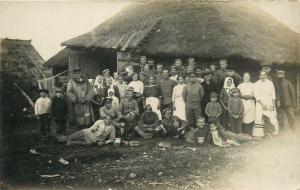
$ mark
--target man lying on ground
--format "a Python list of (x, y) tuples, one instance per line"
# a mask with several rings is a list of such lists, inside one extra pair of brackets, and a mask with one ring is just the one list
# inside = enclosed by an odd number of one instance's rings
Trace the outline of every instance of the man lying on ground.
[(101, 144), (112, 142), (114, 141), (115, 137), (115, 129), (113, 125), (112, 124), (112, 120), (110, 116), (105, 116), (107, 117), (103, 120), (98, 120), (89, 128), (78, 131), (71, 134), (67, 136), (61, 136), (59, 140), (66, 143), (67, 146), (74, 145), (88, 145), (96, 143)]

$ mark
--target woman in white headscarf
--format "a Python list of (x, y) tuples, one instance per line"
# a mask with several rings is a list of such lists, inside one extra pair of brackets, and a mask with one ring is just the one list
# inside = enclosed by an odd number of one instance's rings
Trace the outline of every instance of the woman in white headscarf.
[(220, 95), (220, 102), (222, 106), (223, 110), (221, 117), (221, 123), (224, 128), (229, 129), (229, 119), (228, 106), (228, 102), (231, 96), (231, 90), (236, 87), (235, 86), (234, 83), (233, 78), (229, 77), (226, 77), (224, 81), (223, 89), (221, 90)]
[(99, 76), (96, 76), (94, 83), (94, 87), (97, 89), (102, 88), (104, 88), (103, 83), (103, 76), (101, 75), (97, 75)]
[[(275, 102), (276, 98), (275, 93), (275, 89), (272, 81), (268, 80), (267, 78), (267, 74), (265, 71), (261, 71), (260, 74), (260, 78), (254, 85), (254, 95), (256, 99), (256, 112), (255, 125), (253, 131), (253, 136), (264, 136), (277, 135), (279, 131), (278, 130), (278, 124), (277, 115), (275, 107)], [(263, 133), (257, 133), (260, 132), (262, 128), (263, 128)]]
[(239, 84), (238, 87), (240, 90), (240, 94), (243, 101), (244, 110), (243, 119), (242, 132), (244, 133), (252, 136), (253, 126), (255, 118), (255, 105), (254, 88), (254, 84), (251, 82), (250, 81), (251, 77), (249, 73), (245, 72), (243, 78), (243, 83)]

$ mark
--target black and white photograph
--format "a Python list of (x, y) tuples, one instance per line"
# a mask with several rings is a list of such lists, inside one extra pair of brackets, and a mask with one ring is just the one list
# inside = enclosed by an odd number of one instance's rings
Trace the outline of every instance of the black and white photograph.
[(104, 0), (4, 1), (0, 0), (0, 190), (204, 190), (300, 190), (300, 110), (300, 0)]

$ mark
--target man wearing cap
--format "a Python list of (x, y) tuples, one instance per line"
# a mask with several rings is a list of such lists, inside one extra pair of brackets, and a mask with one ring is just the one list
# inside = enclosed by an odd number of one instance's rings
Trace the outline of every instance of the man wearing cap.
[(191, 127), (195, 127), (195, 123), (197, 118), (200, 116), (202, 116), (201, 106), (201, 102), (204, 95), (204, 91), (202, 85), (196, 82), (196, 77), (195, 73), (190, 73), (189, 75), (190, 81), (184, 88), (182, 93), (184, 101), (185, 101), (186, 108), (186, 113), (188, 125)]
[(104, 119), (107, 117), (105, 116), (109, 116), (113, 119), (112, 120), (116, 119), (119, 115), (120, 114), (118, 109), (113, 107), (112, 105), (113, 99), (109, 97), (106, 97), (104, 102), (104, 106), (101, 107), (99, 111), (100, 111), (100, 119)]
[(275, 88), (276, 104), (275, 102), (276, 106), (276, 110), (279, 106), (280, 108), (280, 97), (283, 97), (283, 92), (279, 84), (278, 77), (277, 79), (276, 72), (274, 76), (272, 73), (272, 69), (273, 65), (271, 62), (263, 61), (261, 64), (262, 68), (262, 72), (263, 70), (267, 75), (267, 79), (273, 82), (274, 88)]
[(45, 89), (40, 89), (39, 92), (40, 93), (40, 97), (36, 100), (34, 109), (35, 115), (39, 121), (40, 125), (40, 131), (43, 139), (42, 139), (46, 144), (48, 141), (48, 139), (50, 135), (50, 115), (51, 101), (49, 97), (48, 96), (48, 91)]
[(194, 73), (194, 68), (190, 66), (187, 66), (186, 68), (186, 72), (187, 76), (185, 78), (185, 82), (186, 84), (190, 82), (189, 74)]
[[(204, 111), (206, 107), (206, 106), (210, 101), (210, 97), (212, 92), (217, 92), (217, 90), (216, 86), (212, 80), (212, 73), (210, 69), (206, 69), (204, 72), (204, 80), (201, 84), (204, 90), (204, 95), (201, 104), (201, 110)], [(206, 122), (208, 118), (206, 114), (205, 113)]]
[(265, 72), (266, 72), (267, 76), (267, 79), (271, 80), (271, 82), (273, 77), (271, 75), (272, 67), (272, 63), (271, 62), (263, 61), (264, 62), (260, 62), (262, 63), (260, 64), (262, 68), (261, 70)]
[(162, 113), (163, 115), (163, 119), (162, 119), (160, 127), (156, 128), (156, 131), (159, 132), (160, 135), (165, 136), (170, 136), (175, 138), (179, 138), (183, 136), (188, 128), (187, 125), (187, 123), (176, 116), (172, 116), (172, 110), (168, 109), (164, 109)]
[(169, 78), (169, 74), (168, 70), (164, 70), (163, 73), (163, 79), (161, 79), (158, 83), (161, 89), (162, 95), (161, 106), (161, 110), (165, 109), (166, 108), (172, 109), (173, 107), (172, 103), (172, 99), (173, 89), (177, 82), (170, 79)]
[(140, 113), (139, 108), (137, 101), (133, 99), (133, 87), (128, 87), (126, 95), (126, 98), (122, 100), (119, 107), (119, 111), (121, 114), (124, 119), (125, 117), (126, 122), (126, 126), (124, 129), (124, 134), (122, 134), (126, 137), (131, 136), (134, 132), (134, 128), (138, 125), (139, 113)]
[(126, 98), (121, 101), (119, 108), (120, 113), (127, 118), (128, 114), (133, 114), (136, 118), (139, 114), (139, 107), (137, 101), (133, 99), (133, 89), (132, 87), (128, 87), (126, 95)]
[(279, 125), (282, 130), (286, 129), (284, 120), (287, 118), (290, 128), (293, 129), (295, 128), (295, 119), (293, 107), (296, 105), (296, 97), (294, 89), (290, 81), (286, 80), (285, 78), (285, 74), (284, 70), (281, 69), (277, 71), (277, 79), (279, 87), (281, 90), (282, 94), (280, 94), (279, 93), (277, 106), (278, 116)]
[(211, 63), (210, 63), (209, 68), (211, 71), (213, 75), (217, 70), (217, 64), (213, 62)]
[(226, 59), (222, 59), (219, 61), (220, 69), (215, 72), (213, 76), (213, 79), (212, 79), (215, 84), (216, 84), (218, 92), (219, 93), (223, 87), (223, 83), (224, 79), (228, 76), (227, 68), (228, 64), (227, 66), (227, 61)]
[(95, 121), (94, 116), (94, 112), (93, 114), (91, 99), (95, 96), (95, 92), (92, 86), (91, 85), (83, 76), (80, 69), (74, 69), (72, 79), (68, 82), (67, 89), (67, 93), (70, 103), (70, 115), (71, 123), (73, 123), (79, 128), (84, 128), (89, 125)]
[(137, 133), (144, 138), (148, 139), (151, 138), (152, 138), (155, 128), (159, 126), (159, 119), (156, 113), (152, 111), (152, 108), (150, 104), (146, 105), (144, 113), (141, 116), (139, 120), (138, 126), (137, 126), (134, 128)]

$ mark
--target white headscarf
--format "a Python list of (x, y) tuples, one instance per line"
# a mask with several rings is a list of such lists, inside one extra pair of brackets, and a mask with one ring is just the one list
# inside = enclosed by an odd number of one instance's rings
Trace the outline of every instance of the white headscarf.
[(98, 89), (101, 87), (103, 87), (103, 84), (98, 82), (98, 80), (101, 76), (103, 79), (103, 76), (102, 75), (98, 75), (98, 77), (97, 75), (94, 82), (94, 86)]
[[(223, 87), (227, 93), (230, 93), (233, 88), (235, 88), (235, 86), (233, 78), (229, 77), (226, 77), (224, 81), (224, 86)], [(232, 82), (231, 86), (228, 86), (227, 83), (228, 80), (231, 80)]]

